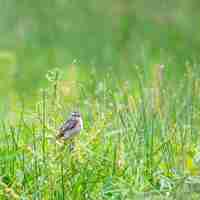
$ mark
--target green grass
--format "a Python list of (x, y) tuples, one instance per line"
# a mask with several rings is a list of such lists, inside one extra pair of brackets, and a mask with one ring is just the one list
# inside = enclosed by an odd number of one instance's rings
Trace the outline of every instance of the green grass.
[[(199, 135), (200, 119), (199, 112), (200, 108), (199, 99), (200, 89), (199, 51), (200, 47), (199, 32), (199, 0), (165, 1), (152, 1), (150, 5), (144, 0), (126, 1), (94, 1), (88, 0), (82, 1), (44, 0), (39, 2), (27, 1), (20, 3), (16, 1), (0, 1), (0, 9), (2, 16), (0, 20), (0, 153), (0, 200), (21, 199), (45, 200), (68, 199), (120, 200), (145, 199), (200, 199), (200, 160)], [(55, 138), (58, 128), (73, 110), (80, 110), (84, 119), (84, 130), (75, 139), (75, 152), (69, 152), (67, 143), (57, 142)], [(163, 77), (159, 67), (158, 63), (166, 64)]]
[[(17, 105), (14, 110), (10, 110), (9, 115), (1, 120), (0, 143), (0, 199), (4, 200), (9, 199), (54, 199), (95, 199), (103, 200), (138, 199), (199, 199), (199, 178), (200, 172), (199, 153), (199, 127), (200, 121), (199, 112), (200, 108), (199, 99), (199, 74), (198, 65), (186, 65), (186, 72), (183, 78), (175, 84), (168, 78), (159, 76), (160, 67), (154, 67), (152, 75), (145, 73), (143, 67), (133, 67), (135, 82), (130, 80), (124, 81), (114, 76), (112, 69), (105, 74), (104, 78), (100, 78), (95, 70), (83, 76), (76, 65), (72, 65), (68, 70), (70, 76), (65, 80), (58, 69), (47, 73), (48, 87), (39, 91), (33, 107), (24, 101), (14, 101)], [(56, 142), (55, 137), (58, 128), (71, 110), (80, 110), (84, 120), (84, 130), (75, 139), (75, 148), (74, 152), (69, 152), (68, 147), (69, 143)]]

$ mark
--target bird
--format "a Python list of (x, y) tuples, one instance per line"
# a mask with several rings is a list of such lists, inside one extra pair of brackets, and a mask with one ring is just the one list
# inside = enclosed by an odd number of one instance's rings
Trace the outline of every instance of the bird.
[(78, 112), (72, 112), (68, 120), (65, 121), (60, 127), (58, 132), (59, 132), (57, 136), (57, 139), (61, 139), (66, 140), (71, 139), (76, 135), (80, 133), (80, 132), (83, 128), (83, 121), (80, 113)]

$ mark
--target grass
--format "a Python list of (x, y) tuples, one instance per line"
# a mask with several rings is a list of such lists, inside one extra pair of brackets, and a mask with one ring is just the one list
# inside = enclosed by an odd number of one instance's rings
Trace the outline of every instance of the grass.
[[(159, 66), (154, 66), (152, 75), (146, 73), (141, 66), (133, 68), (136, 81), (122, 81), (115, 77), (112, 70), (108, 71), (103, 78), (99, 78), (98, 73), (93, 71), (83, 77), (79, 75), (78, 66), (72, 65), (68, 70), (70, 77), (63, 79), (62, 73), (56, 69), (46, 74), (49, 82), (48, 87), (39, 92), (34, 106), (30, 106), (24, 101), (18, 103), (10, 118), (1, 120), (0, 149), (0, 199), (4, 200), (11, 199), (31, 199), (35, 200), (42, 199), (46, 200), (83, 199), (114, 200), (127, 199), (199, 199), (200, 195), (199, 187), (200, 181), (199, 158), (200, 154), (199, 149), (199, 90), (200, 86), (198, 65), (188, 65), (183, 78), (174, 85)], [(54, 139), (58, 128), (71, 110), (80, 110), (84, 120), (84, 130), (75, 139), (75, 150), (70, 153), (68, 149), (69, 142), (58, 142)]]
[[(169, 1), (165, 2), (157, 1), (147, 5), (146, 1), (75, 1), (71, 2), (58, 0), (53, 3), (46, 0), (39, 4), (32, 1), (15, 5), (15, 1), (6, 3), (2, 1), (0, 27), (0, 175), (0, 200), (25, 199), (42, 200), (51, 199), (96, 199), (100, 200), (137, 199), (199, 199), (200, 193), (199, 189), (200, 179), (199, 172), (200, 162), (199, 133), (199, 44), (199, 2), (195, 0)], [(56, 131), (72, 110), (80, 110), (84, 119), (84, 130), (75, 139), (75, 149), (72, 153), (67, 149), (70, 142), (62, 143), (55, 140)], [(163, 69), (155, 63), (163, 63), (167, 66)], [(71, 64), (75, 57), (77, 61)], [(52, 70), (57, 65), (59, 69)]]

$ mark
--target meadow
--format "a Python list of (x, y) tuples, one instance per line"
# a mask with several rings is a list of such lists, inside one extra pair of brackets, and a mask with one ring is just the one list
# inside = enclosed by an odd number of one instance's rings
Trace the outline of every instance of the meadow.
[[(188, 64), (187, 72), (174, 89), (164, 77), (166, 65), (156, 65), (151, 83), (145, 81), (143, 69), (138, 67), (134, 69), (137, 80), (133, 83), (126, 81), (120, 81), (113, 76), (112, 69), (108, 72), (102, 81), (98, 80), (98, 75), (94, 70), (87, 76), (87, 81), (79, 77), (77, 65), (73, 64), (68, 69), (71, 76), (66, 80), (62, 80), (62, 71), (55, 69), (49, 72), (46, 77), (48, 81), (48, 87), (39, 91), (34, 106), (28, 106), (25, 101), (20, 102), (11, 117), (7, 120), (1, 120), (1, 177), (0, 181), (1, 191), (0, 195), (2, 200), (7, 199), (199, 199), (199, 132), (199, 79), (198, 68)], [(55, 141), (58, 128), (72, 110), (78, 110), (82, 113), (84, 121), (84, 130), (75, 139), (75, 148), (71, 153), (68, 148), (69, 142)]]
[[(200, 95), (199, 22), (199, 1), (194, 0), (170, 1), (163, 3), (157, 0), (149, 5), (144, 1), (111, 1), (50, 1), (46, 0), (41, 2), (27, 1), (20, 3), (16, 1), (8, 2), (0, 1), (0, 11), (3, 15), (0, 19), (0, 152), (0, 200), (127, 200), (165, 200), (188, 200), (200, 198), (200, 137), (199, 133), (200, 123)], [(81, 111), (84, 123), (84, 129), (73, 140), (75, 146), (73, 151), (69, 151), (71, 141), (56, 140), (59, 127), (68, 117), (71, 111)]]

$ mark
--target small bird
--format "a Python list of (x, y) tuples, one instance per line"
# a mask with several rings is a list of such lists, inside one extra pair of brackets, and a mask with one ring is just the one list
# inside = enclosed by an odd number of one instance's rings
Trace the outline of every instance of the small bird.
[(78, 134), (83, 128), (83, 121), (81, 116), (79, 112), (72, 112), (70, 118), (66, 121), (64, 123), (59, 129), (59, 135), (58, 133), (57, 138), (60, 138), (66, 140), (70, 139), (74, 136)]

